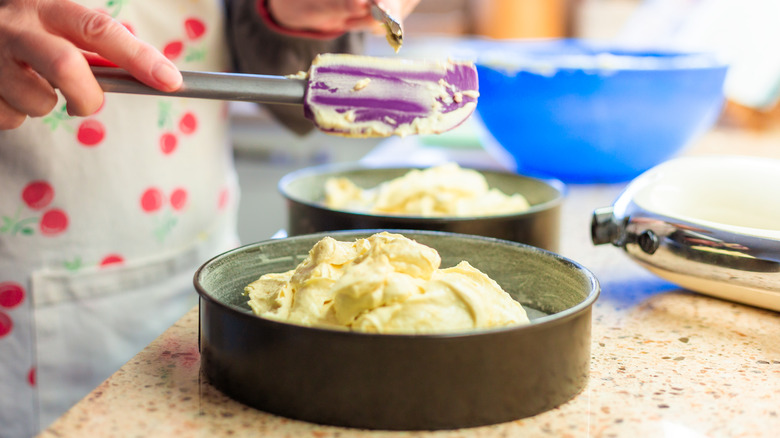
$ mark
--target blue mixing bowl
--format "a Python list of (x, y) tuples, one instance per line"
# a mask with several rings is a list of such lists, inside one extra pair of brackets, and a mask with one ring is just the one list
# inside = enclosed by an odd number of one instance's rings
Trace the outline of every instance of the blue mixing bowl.
[(495, 140), (515, 158), (518, 172), (536, 176), (553, 177), (572, 183), (617, 182), (628, 180), (679, 153), (694, 139), (710, 128), (716, 120), (724, 102), (723, 87), (727, 66), (713, 57), (703, 54), (636, 51), (603, 47), (580, 40), (514, 41), (478, 41), (469, 43), (469, 50), (476, 54), (480, 92), (477, 114)]

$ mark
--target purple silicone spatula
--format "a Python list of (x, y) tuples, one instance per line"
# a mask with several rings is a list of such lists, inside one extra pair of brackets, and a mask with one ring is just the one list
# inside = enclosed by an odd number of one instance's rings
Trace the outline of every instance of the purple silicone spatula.
[(108, 92), (283, 104), (302, 105), (304, 114), (322, 131), (343, 136), (364, 137), (441, 133), (453, 128), (467, 119), (476, 107), (478, 88), (476, 68), (470, 62), (417, 61), (338, 54), (328, 54), (317, 56), (309, 71), (291, 76), (279, 76), (183, 71), (184, 83), (178, 91), (162, 92), (142, 84), (123, 70), (117, 68), (92, 66), (92, 70), (104, 91)]
[(321, 130), (346, 136), (375, 137), (398, 135), (441, 133), (456, 127), (469, 117), (475, 109), (479, 93), (476, 69), (472, 63), (404, 60), (396, 58), (376, 58), (364, 56), (324, 54), (316, 57), (310, 68), (304, 106), (305, 113)]

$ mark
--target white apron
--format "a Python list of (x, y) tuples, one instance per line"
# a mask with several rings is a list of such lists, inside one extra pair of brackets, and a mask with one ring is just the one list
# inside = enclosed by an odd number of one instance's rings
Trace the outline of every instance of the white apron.
[[(227, 135), (227, 111), (225, 102), (107, 94), (104, 105), (95, 115), (84, 118), (68, 117), (62, 99), (49, 116), (27, 120), (18, 130), (0, 131), (0, 437), (29, 436), (44, 428), (121, 366), (198, 302), (191, 282), (196, 268), (209, 258), (238, 244), (235, 229), (238, 192)], [(160, 49), (183, 70), (224, 71), (228, 68), (221, 1), (213, 0), (91, 0), (81, 2), (110, 13), (140, 38)]]

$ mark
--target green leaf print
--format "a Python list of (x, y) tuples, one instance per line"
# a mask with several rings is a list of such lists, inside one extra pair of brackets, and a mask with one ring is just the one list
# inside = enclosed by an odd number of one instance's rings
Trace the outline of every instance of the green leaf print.
[(62, 122), (65, 122), (74, 118), (67, 113), (67, 105), (63, 104), (60, 108), (54, 110), (48, 115), (43, 118), (43, 122), (49, 127), (51, 131), (55, 131), (58, 127), (62, 126), (69, 132), (73, 132), (73, 128)]
[(160, 100), (158, 103), (158, 127), (162, 129), (169, 128), (169, 130), (172, 126), (172, 118), (171, 114), (172, 110), (172, 102), (165, 100)]
[(3, 225), (0, 229), (0, 233), (6, 233), (12, 235), (20, 234), (25, 235), (34, 235), (34, 228), (30, 226), (38, 223), (38, 218), (29, 218), (18, 220), (5, 216), (3, 218)]
[(3, 216), (2, 218), (3, 224), (1, 228), (0, 226), (0, 233), (5, 233), (9, 232), (14, 222), (11, 218), (7, 216)]
[(106, 8), (109, 12), (112, 18), (116, 18), (120, 13), (122, 9), (126, 2), (126, 0), (108, 0), (106, 4)]
[(64, 268), (69, 271), (74, 272), (78, 271), (83, 265), (82, 259), (80, 257), (76, 256), (72, 261), (64, 261), (63, 264)]
[(159, 218), (158, 224), (154, 232), (155, 237), (158, 241), (162, 243), (178, 222), (178, 218), (174, 216), (169, 212), (166, 212), (163, 216)]
[(193, 47), (189, 47), (185, 53), (184, 62), (188, 62), (200, 61), (206, 58), (206, 49), (202, 47), (198, 48)]
[(21, 213), (21, 207), (13, 217), (9, 216), (2, 216), (2, 226), (0, 226), (0, 233), (12, 235), (20, 234), (25, 235), (34, 235), (34, 229), (30, 226), (38, 223), (39, 219), (34, 217), (20, 219)]

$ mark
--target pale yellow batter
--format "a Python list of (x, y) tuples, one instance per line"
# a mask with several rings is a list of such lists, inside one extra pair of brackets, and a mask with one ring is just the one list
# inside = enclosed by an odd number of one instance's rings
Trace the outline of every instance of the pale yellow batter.
[(412, 170), (403, 176), (383, 183), (374, 188), (362, 189), (347, 178), (329, 178), (325, 184), (325, 205), (331, 209), (389, 215), (399, 215), (429, 217), (464, 217), (487, 216), (520, 213), (529, 209), (529, 202), (520, 194), (507, 195), (495, 188), (490, 188), (484, 176), (476, 170), (462, 168), (456, 163), (449, 163), (422, 170)]
[(249, 296), (249, 305), (258, 316), (309, 326), (322, 326), (378, 333), (428, 333), (462, 331), (529, 323), (526, 313), (521, 305), (485, 274), (463, 261), (451, 268), (440, 269), (441, 258), (436, 250), (398, 234), (384, 232), (351, 242), (342, 242), (326, 236), (311, 249), (307, 258), (295, 269), (287, 272), (267, 274), (247, 286), (244, 293)]
[(479, 95), (476, 66), (470, 61), (414, 60), (330, 53), (319, 55), (314, 59), (306, 76), (309, 82), (304, 100), (304, 107), (309, 117), (319, 129), (331, 134), (349, 137), (379, 137), (436, 134), (445, 132), (463, 123), (475, 111)]

